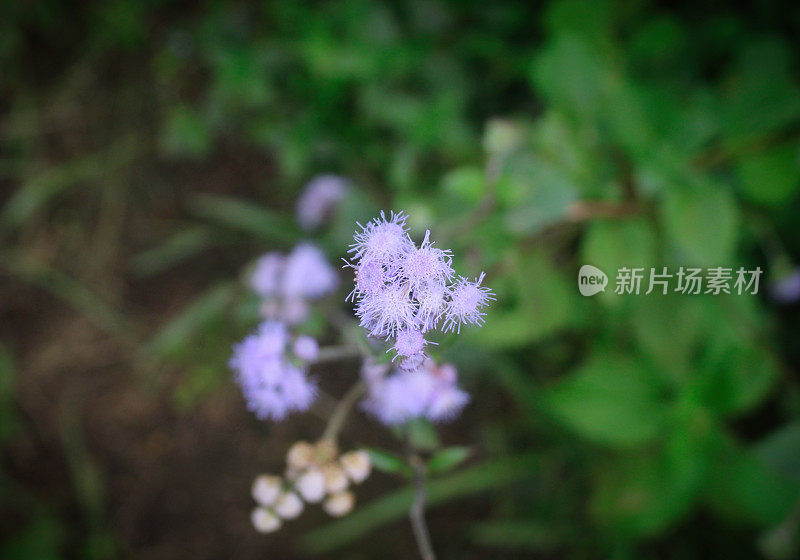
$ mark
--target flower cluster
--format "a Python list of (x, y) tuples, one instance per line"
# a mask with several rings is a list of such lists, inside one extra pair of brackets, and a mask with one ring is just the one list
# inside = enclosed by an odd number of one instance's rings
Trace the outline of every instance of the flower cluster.
[(436, 422), (447, 421), (457, 416), (469, 400), (469, 395), (457, 387), (457, 370), (452, 364), (437, 365), (431, 359), (425, 359), (417, 371), (394, 370), (390, 374), (389, 367), (384, 364), (365, 364), (361, 371), (368, 388), (368, 393), (362, 405), (365, 410), (383, 423), (389, 425), (402, 424), (412, 419), (423, 418)]
[(252, 489), (253, 498), (258, 504), (251, 514), (252, 523), (259, 532), (268, 533), (280, 528), (284, 520), (294, 519), (302, 513), (305, 503), (323, 503), (322, 507), (330, 516), (339, 517), (351, 512), (356, 498), (349, 485), (362, 483), (371, 473), (371, 462), (368, 454), (362, 450), (352, 451), (340, 455), (336, 444), (329, 440), (321, 440), (315, 444), (299, 441), (292, 445), (287, 454), (287, 468), (284, 476), (270, 475), (260, 475), (255, 479)]
[(242, 390), (248, 407), (260, 419), (281, 420), (294, 411), (304, 411), (310, 406), (316, 395), (316, 385), (307, 377), (307, 364), (317, 358), (318, 346), (316, 340), (309, 336), (301, 335), (293, 338), (283, 323), (272, 320), (267, 320), (259, 326), (256, 332), (248, 336), (241, 342), (235, 345), (229, 365), (235, 372), (235, 378)]
[(345, 178), (329, 174), (323, 174), (315, 177), (309, 182), (298, 199), (296, 213), (297, 221), (304, 230), (312, 230), (318, 228), (335, 212), (339, 204), (350, 189), (350, 182)]
[(408, 234), (405, 214), (391, 212), (389, 219), (382, 211), (380, 216), (364, 225), (358, 224), (361, 230), (355, 234), (350, 250), (352, 257), (347, 265), (355, 271), (355, 286), (348, 299), (356, 302), (356, 314), (371, 336), (393, 341), (393, 349), (397, 356), (402, 357), (401, 366), (405, 369), (416, 369), (423, 361), (426, 343), (425, 333), (441, 327), (442, 332), (459, 331), (463, 324), (483, 324), (485, 314), (482, 309), (495, 298), (490, 289), (481, 285), (485, 276), (483, 273), (473, 281), (455, 274), (450, 250), (436, 248), (430, 238), (430, 231), (426, 231), (423, 241), (418, 248)]
[(319, 248), (309, 243), (300, 243), (287, 255), (277, 252), (267, 253), (257, 260), (250, 276), (250, 287), (262, 300), (262, 314), (268, 318), (276, 318), (291, 324), (302, 322), (308, 315), (308, 302), (322, 298), (335, 290), (338, 284), (338, 276)]

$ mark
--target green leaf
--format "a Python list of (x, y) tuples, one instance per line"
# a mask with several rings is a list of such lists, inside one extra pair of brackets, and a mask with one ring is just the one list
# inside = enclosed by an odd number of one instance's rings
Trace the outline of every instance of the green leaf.
[(433, 424), (429, 421), (423, 418), (418, 418), (409, 421), (406, 425), (407, 433), (410, 445), (415, 449), (425, 451), (431, 451), (438, 448), (441, 444)]
[(711, 410), (724, 415), (730, 415), (743, 412), (755, 406), (765, 398), (778, 375), (778, 369), (771, 355), (759, 348), (745, 341), (719, 336), (712, 339), (706, 353), (699, 361), (698, 374), (694, 380), (692, 389), (700, 402)]
[(131, 272), (140, 277), (149, 277), (165, 271), (184, 261), (197, 255), (213, 245), (218, 239), (212, 229), (202, 226), (194, 226), (178, 230), (161, 243), (132, 257), (130, 264)]
[(504, 173), (503, 179), (498, 185), (498, 197), (504, 197), (503, 188), (508, 188), (514, 199), (505, 201), (512, 207), (507, 211), (505, 218), (506, 227), (512, 232), (525, 235), (534, 233), (543, 228), (565, 218), (568, 208), (578, 199), (578, 190), (572, 180), (564, 171), (533, 155), (525, 155), (513, 159)]
[(554, 110), (549, 110), (536, 121), (533, 127), (531, 138), (531, 148), (544, 160), (549, 162), (558, 169), (562, 170), (570, 177), (574, 179), (576, 187), (580, 189), (583, 196), (595, 196), (602, 180), (598, 180), (600, 159), (593, 149), (593, 139), (582, 133), (580, 126), (561, 112)]
[(685, 266), (713, 266), (731, 262), (737, 241), (739, 221), (739, 213), (732, 196), (723, 186), (708, 182), (697, 176), (691, 186), (673, 185), (662, 193), (663, 199), (660, 208), (666, 233), (676, 253), (674, 260)]
[(481, 199), (486, 189), (485, 172), (478, 167), (464, 166), (451, 171), (445, 175), (442, 181), (442, 189), (446, 193), (461, 201), (472, 204), (477, 204)]
[(777, 206), (785, 203), (796, 194), (800, 185), (800, 148), (796, 145), (787, 145), (744, 157), (739, 160), (736, 169), (741, 189), (744, 195), (755, 202), (772, 206)]
[(800, 91), (793, 79), (792, 53), (784, 42), (773, 37), (747, 42), (742, 49), (731, 76), (725, 81), (726, 88), (723, 106), (723, 125), (727, 143), (736, 146), (755, 137), (762, 137), (777, 133), (800, 118)]
[(551, 551), (564, 541), (564, 529), (535, 519), (528, 520), (516, 519), (500, 521), (488, 522), (476, 524), (472, 529), (472, 539), (480, 545), (493, 548), (538, 551)]
[(693, 299), (673, 293), (663, 294), (655, 290), (650, 296), (639, 298), (626, 309), (626, 317), (630, 322), (633, 335), (643, 356), (649, 357), (674, 387), (683, 386), (688, 378), (692, 378), (698, 347), (707, 337), (707, 321), (716, 319), (716, 315), (710, 318), (706, 308)]
[(591, 513), (603, 524), (611, 528), (616, 534), (642, 536), (657, 535), (676, 523), (692, 506), (699, 494), (706, 471), (706, 457), (693, 440), (693, 434), (681, 432), (667, 442), (667, 447), (662, 450), (649, 450), (641, 454), (620, 456), (604, 466), (590, 504)]
[(367, 451), (371, 459), (372, 464), (375, 469), (388, 474), (400, 474), (411, 477), (412, 473), (410, 466), (399, 456), (388, 451), (368, 447)]
[(706, 502), (718, 513), (734, 520), (754, 523), (764, 526), (771, 526), (782, 521), (791, 507), (796, 502), (800, 488), (797, 483), (783, 477), (755, 453), (741, 447), (733, 441), (723, 440), (719, 445), (713, 467), (713, 476), (709, 477), (704, 486)]
[[(622, 301), (623, 297), (615, 293), (614, 279), (619, 268), (624, 267), (633, 268), (640, 267), (647, 268), (656, 265), (657, 240), (652, 225), (642, 217), (628, 220), (595, 220), (587, 226), (581, 249), (581, 263), (595, 266), (609, 275), (609, 285), (604, 292), (597, 294), (598, 300), (610, 303)], [(647, 289), (644, 285), (642, 293)]]
[(547, 29), (554, 34), (571, 33), (600, 44), (611, 33), (614, 16), (618, 8), (611, 2), (604, 0), (598, 0), (591, 2), (587, 2), (580, 0), (562, 0), (558, 2), (552, 2), (548, 6), (543, 19)]
[(567, 32), (560, 34), (546, 45), (535, 60), (531, 75), (534, 84), (553, 104), (561, 107), (569, 113), (586, 117), (595, 116), (600, 109), (604, 92), (605, 69), (602, 65), (602, 59), (596, 48), (584, 39), (572, 33)]
[(765, 464), (786, 477), (800, 481), (800, 420), (796, 420), (775, 430), (757, 444), (754, 451), (759, 459)]
[(646, 369), (639, 363), (627, 357), (611, 354), (607, 350), (599, 351), (575, 372), (551, 389), (545, 398), (546, 406), (551, 413), (568, 427), (588, 439), (606, 445), (627, 447), (644, 443), (656, 436), (664, 428), (667, 409), (659, 394), (654, 373)]
[(526, 255), (521, 263), (515, 264), (514, 276), (508, 281), (509, 286), (491, 286), (498, 292), (498, 301), (505, 303), (506, 307), (494, 307), (488, 311), (485, 325), (478, 329), (471, 329), (464, 331), (469, 338), (484, 346), (499, 349), (515, 348), (552, 334), (577, 320), (581, 303), (573, 286), (569, 285), (561, 273), (554, 268), (548, 257), (537, 251)]
[(441, 450), (435, 453), (429, 460), (427, 464), (428, 471), (432, 474), (438, 474), (446, 472), (458, 466), (470, 456), (472, 452), (470, 448), (465, 446), (453, 446)]
[(609, 95), (611, 101), (606, 104), (606, 112), (611, 131), (617, 141), (631, 154), (636, 157), (645, 159), (648, 157), (656, 135), (650, 116), (651, 112), (644, 95), (640, 88), (621, 77), (616, 77), (611, 83)]

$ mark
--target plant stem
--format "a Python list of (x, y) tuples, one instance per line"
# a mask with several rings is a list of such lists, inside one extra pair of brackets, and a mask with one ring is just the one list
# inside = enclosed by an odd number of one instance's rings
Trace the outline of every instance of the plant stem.
[(331, 346), (320, 348), (314, 363), (319, 363), (342, 360), (358, 357), (362, 355), (362, 351), (359, 347), (351, 345), (340, 345), (338, 346)]
[(321, 440), (328, 440), (335, 441), (337, 438), (351, 409), (366, 389), (366, 385), (362, 381), (358, 381), (349, 389), (336, 406), (324, 431)]
[(425, 466), (419, 455), (413, 454), (408, 458), (414, 471), (413, 481), (414, 491), (414, 498), (409, 513), (412, 528), (421, 556), (425, 560), (435, 560), (435, 556), (425, 518), (426, 489), (425, 482)]

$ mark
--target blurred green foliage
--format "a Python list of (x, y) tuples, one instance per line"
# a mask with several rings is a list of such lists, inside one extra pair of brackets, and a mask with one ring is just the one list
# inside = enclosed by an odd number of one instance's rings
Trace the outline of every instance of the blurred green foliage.
[[(91, 3), (74, 14), (57, 2), (40, 2), (32, 9), (7, 6), (0, 22), (0, 91), (5, 98), (0, 176), (16, 185), (0, 210), (3, 272), (18, 280), (43, 288), (130, 345), (141, 359), (177, 363), (188, 372), (175, 393), (177, 407), (188, 410), (222, 381), (229, 344), (257, 315), (252, 299), (237, 306), (239, 287), (227, 281), (208, 287), (155, 329), (136, 325), (105, 300), (90, 276), (79, 280), (27, 254), (26, 232), (50, 220), (58, 206), (90, 196), (112, 205), (114, 180), (138, 196), (158, 198), (159, 184), (144, 186), (135, 173), (142, 157), (177, 166), (216, 162), (225, 144), (263, 154), (265, 180), (252, 188), (256, 201), (231, 193), (189, 193), (182, 202), (187, 212), (124, 264), (134, 278), (155, 278), (216, 247), (250, 241), (259, 249), (290, 245), (301, 236), (286, 210), (301, 184), (317, 171), (339, 171), (358, 186), (321, 240), (333, 257), (341, 255), (354, 223), (381, 207), (407, 210), (416, 233), (430, 226), (439, 243), (465, 258), (459, 269), (489, 271), (488, 283), (500, 295), (483, 328), (469, 331), (443, 356), (457, 361), (473, 392), (478, 442), (477, 463), (451, 472), (473, 449), (453, 446), (433, 455), (442, 472), (430, 486), (431, 504), (482, 492), (492, 505), (482, 519), (461, 519), (464, 542), (448, 545), (451, 558), (476, 545), (494, 554), (554, 553), (567, 558), (793, 558), (798, 552), (800, 457), (799, 319), (796, 307), (779, 308), (763, 292), (800, 260), (800, 83), (797, 78), (800, 11), (786, 2), (755, 3), (738, 11), (686, 4), (669, 10), (644, 1), (481, 2), (212, 2), (195, 9), (131, 0)], [(148, 128), (87, 149), (50, 151), (44, 141), (48, 109), (35, 106), (32, 91), (70, 91), (60, 67), (100, 61), (134, 64), (143, 75)], [(590, 299), (580, 297), (574, 279), (583, 262), (611, 271), (627, 267), (727, 266), (765, 269), (759, 296), (615, 295), (612, 288)], [(110, 557), (116, 545), (103, 522), (103, 483), (74, 424), (64, 423), (63, 442), (86, 524), (85, 557)], [(412, 491), (406, 488), (362, 506), (351, 516), (312, 532), (302, 541), (309, 552), (330, 551), (405, 515)], [(20, 530), (1, 549), (9, 557), (58, 557), (64, 530), (51, 509), (36, 502)], [(20, 424), (13, 407), (11, 361), (0, 353), (0, 441), (13, 437)], [(385, 471), (400, 472), (396, 457), (375, 457)], [(57, 57), (44, 66), (41, 53)]]

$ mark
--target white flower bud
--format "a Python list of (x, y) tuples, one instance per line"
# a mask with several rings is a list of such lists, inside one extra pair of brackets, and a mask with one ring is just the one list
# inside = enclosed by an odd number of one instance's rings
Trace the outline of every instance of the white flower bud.
[(311, 503), (318, 503), (324, 498), (326, 491), (326, 481), (325, 477), (319, 469), (312, 468), (298, 477), (295, 483), (295, 488), (306, 502)]
[(293, 519), (299, 516), (304, 507), (303, 502), (297, 494), (293, 492), (283, 492), (277, 500), (274, 507), (276, 513), (283, 519)]
[(335, 463), (331, 463), (324, 467), (323, 472), (325, 479), (325, 483), (326, 489), (329, 494), (334, 494), (344, 491), (348, 486), (349, 482), (345, 471)]
[(270, 506), (274, 504), (278, 497), (281, 491), (282, 481), (280, 477), (272, 475), (260, 475), (254, 480), (251, 491), (252, 496), (257, 503), (266, 506)]
[(253, 525), (258, 532), (264, 534), (273, 532), (277, 530), (282, 526), (282, 520), (273, 513), (265, 508), (261, 507), (255, 507), (251, 514), (251, 520)]
[(352, 481), (357, 484), (363, 482), (369, 475), (371, 471), (371, 461), (369, 455), (364, 451), (359, 450), (349, 452), (341, 456), (340, 462), (345, 472)]
[(338, 447), (336, 443), (330, 440), (320, 440), (316, 445), (316, 462), (321, 465), (326, 464), (336, 459), (338, 455)]
[(314, 457), (314, 448), (310, 443), (303, 441), (298, 441), (291, 446), (287, 454), (287, 463), (290, 469), (298, 470), (307, 468), (312, 464)]
[(348, 491), (344, 491), (332, 495), (327, 499), (323, 505), (324, 510), (330, 515), (336, 517), (340, 517), (349, 513), (353, 508), (355, 499), (353, 493)]

